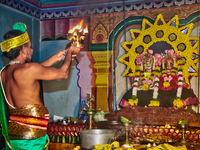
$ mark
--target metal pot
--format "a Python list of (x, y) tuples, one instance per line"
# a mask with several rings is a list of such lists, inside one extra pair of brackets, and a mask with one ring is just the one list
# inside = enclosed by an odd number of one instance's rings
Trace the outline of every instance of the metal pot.
[(89, 130), (84, 130), (80, 131), (81, 145), (82, 148), (87, 149), (91, 149), (94, 145), (98, 144), (102, 145), (103, 144), (110, 144), (114, 138), (114, 135), (115, 131), (107, 129), (87, 129)]
[(115, 140), (119, 142), (121, 142), (125, 140), (125, 128), (121, 121), (115, 120), (110, 120), (106, 121), (101, 121), (97, 122), (97, 126), (98, 125), (100, 129), (107, 129), (114, 130), (115, 132)]

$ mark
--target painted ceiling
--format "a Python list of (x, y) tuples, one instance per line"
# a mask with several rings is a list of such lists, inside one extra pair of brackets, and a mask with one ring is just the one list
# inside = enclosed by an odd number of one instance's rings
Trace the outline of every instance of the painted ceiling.
[(176, 7), (188, 5), (199, 5), (200, 1), (200, 0), (0, 0), (0, 3), (8, 6), (18, 10), (34, 17), (41, 20), (48, 20), (64, 18), (82, 17), (87, 16), (94, 15), (98, 15), (112, 13), (117, 13), (130, 12), (144, 10), (158, 9), (163, 8)]
[(44, 8), (52, 8), (53, 6), (57, 7), (61, 6), (59, 7), (68, 6), (75, 6), (88, 5), (92, 6), (99, 5), (109, 5), (111, 3), (119, 3), (126, 2), (124, 3), (128, 2), (137, 3), (150, 2), (157, 1), (159, 0), (23, 0), (31, 4), (36, 5), (39, 7)]

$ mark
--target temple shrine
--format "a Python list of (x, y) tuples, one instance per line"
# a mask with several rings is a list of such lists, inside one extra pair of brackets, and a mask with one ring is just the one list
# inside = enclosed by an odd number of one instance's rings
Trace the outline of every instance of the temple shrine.
[[(32, 60), (39, 63), (61, 50), (66, 49), (73, 40), (78, 41), (82, 50), (72, 62), (69, 79), (49, 81), (41, 81), (42, 95), (45, 105), (48, 109), (50, 117), (47, 130), (50, 142), (48, 148), (50, 150), (62, 150), (66, 149), (77, 150), (95, 149), (122, 150), (128, 149), (137, 150), (172, 150), (200, 150), (200, 109), (199, 105), (200, 89), (199, 47), (200, 9), (199, 0), (149, 0), (145, 1), (135, 0), (131, 1), (119, 0), (105, 0), (101, 1), (79, 0), (62, 1), (50, 0), (0, 0), (0, 18), (1, 35), (4, 35), (5, 31), (16, 22), (24, 22), (29, 28), (27, 29), (34, 51)], [(102, 142), (106, 137), (102, 137), (93, 131), (103, 132), (114, 131), (108, 142)], [(9, 62), (3, 56), (0, 62), (1, 68)], [(53, 67), (60, 67), (62, 62), (58, 62)], [(3, 42), (3, 37), (0, 38)]]

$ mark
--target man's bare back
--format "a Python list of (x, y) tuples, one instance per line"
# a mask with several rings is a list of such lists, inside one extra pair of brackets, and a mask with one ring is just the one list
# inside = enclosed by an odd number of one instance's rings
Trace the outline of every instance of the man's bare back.
[[(27, 46), (23, 46), (23, 48), (20, 52), (20, 54), (17, 58), (12, 60), (14, 62), (21, 62), (8, 65), (4, 69), (1, 74), (2, 81), (4, 90), (5, 90), (6, 97), (10, 105), (12, 105), (14, 107), (20, 107), (27, 104), (39, 104), (44, 105), (43, 101), (40, 97), (41, 92), (40, 91), (40, 85), (39, 81), (42, 80), (47, 80), (66, 79), (68, 76), (71, 64), (71, 61), (76, 54), (79, 53), (80, 49), (76, 47), (76, 44), (74, 44), (70, 47), (64, 60), (63, 65), (59, 68), (51, 67), (52, 65), (58, 61), (62, 60), (64, 53), (65, 55), (65, 50), (59, 52), (43, 62), (39, 63), (31, 62), (31, 57), (33, 52), (30, 41), (27, 44)], [(10, 110), (11, 109), (13, 107), (9, 106)]]
[[(9, 103), (10, 104), (15, 107), (20, 107), (27, 104), (39, 104), (43, 105), (43, 101), (40, 97), (40, 85), (39, 81), (35, 80), (36, 81), (31, 80), (30, 76), (28, 74), (24, 73), (23, 73), (26, 67), (27, 69), (27, 65), (31, 65), (29, 64), (14, 64), (12, 65), (8, 65), (2, 72), (2, 80), (6, 96)], [(9, 108), (11, 109), (10, 105)]]

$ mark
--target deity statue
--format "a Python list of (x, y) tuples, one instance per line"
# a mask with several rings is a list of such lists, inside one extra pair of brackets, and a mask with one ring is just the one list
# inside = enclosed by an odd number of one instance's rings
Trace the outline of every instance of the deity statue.
[[(149, 86), (153, 85), (152, 84), (152, 80), (150, 79), (152, 72), (153, 74), (154, 68), (154, 61), (153, 50), (149, 49), (147, 49), (145, 53), (145, 55), (138, 56), (143, 58), (141, 59), (141, 78), (142, 78), (141, 82), (141, 86), (147, 84)], [(136, 64), (139, 64), (138, 61), (136, 61)]]
[[(169, 50), (165, 50), (165, 55), (163, 55), (162, 60), (162, 74), (160, 78), (159, 89), (164, 90), (170, 90), (177, 89), (178, 87), (178, 74), (177, 65), (177, 61), (180, 57), (181, 56), (176, 53), (175, 53), (173, 49)], [(189, 87), (188, 86), (183, 79), (183, 87), (185, 88)]]
[(165, 54), (161, 54), (157, 53), (153, 55), (153, 50), (147, 49), (144, 54), (138, 55), (135, 62), (136, 66), (134, 80), (132, 86), (133, 86), (123, 97), (119, 104), (120, 106), (125, 107), (131, 108), (138, 107), (153, 106), (168, 107), (173, 109), (177, 109), (182, 108), (186, 105), (188, 105), (191, 103), (196, 103), (197, 98), (191, 89), (186, 88), (189, 87), (184, 80), (182, 74), (182, 70), (183, 64), (180, 60), (181, 57), (172, 49), (168, 50), (165, 50)]

